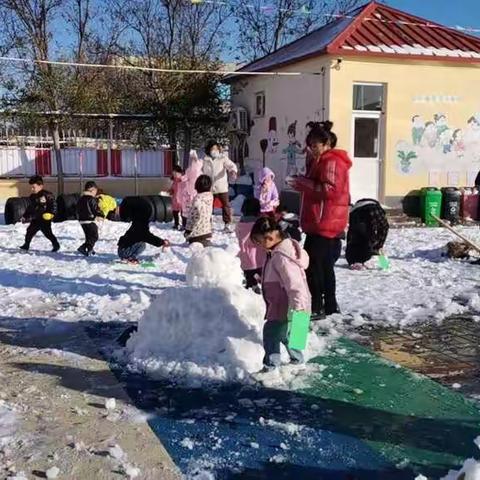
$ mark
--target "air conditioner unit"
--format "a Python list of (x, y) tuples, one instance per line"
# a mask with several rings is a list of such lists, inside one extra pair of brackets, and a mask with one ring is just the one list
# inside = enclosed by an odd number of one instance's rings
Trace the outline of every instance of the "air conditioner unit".
[(233, 132), (237, 132), (248, 133), (249, 128), (248, 127), (248, 113), (246, 109), (242, 107), (234, 107), (230, 113), (229, 130)]

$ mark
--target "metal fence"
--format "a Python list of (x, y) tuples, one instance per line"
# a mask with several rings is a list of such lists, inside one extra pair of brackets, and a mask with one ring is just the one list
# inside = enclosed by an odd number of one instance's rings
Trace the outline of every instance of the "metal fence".
[[(173, 165), (177, 162), (178, 152), (170, 149), (150, 150), (136, 150), (131, 148), (121, 149), (109, 148), (74, 147), (61, 149), (62, 165), (65, 177), (125, 177), (130, 178), (171, 176)], [(0, 147), (0, 178), (25, 178), (36, 174), (46, 177), (57, 177), (57, 165), (54, 150), (50, 147), (14, 146)]]

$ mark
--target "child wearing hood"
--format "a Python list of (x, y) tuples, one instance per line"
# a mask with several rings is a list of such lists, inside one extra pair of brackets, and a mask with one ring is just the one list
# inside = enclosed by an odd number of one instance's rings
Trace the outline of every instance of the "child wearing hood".
[[(170, 192), (172, 199), (172, 207), (174, 222), (174, 229), (177, 230), (180, 228), (180, 217), (182, 210), (182, 205), (184, 185), (186, 180), (183, 168), (178, 165), (173, 166), (173, 171), (171, 179), (172, 180), (172, 184)], [(182, 227), (184, 228), (186, 222), (182, 220)]]
[(260, 203), (258, 199), (254, 198), (247, 198), (242, 205), (242, 217), (236, 227), (236, 234), (239, 244), (240, 250), (238, 255), (241, 262), (241, 267), (244, 273), (247, 289), (252, 289), (257, 293), (261, 293), (258, 286), (266, 256), (264, 250), (252, 242), (250, 235), (252, 228), (260, 215)]
[(262, 215), (273, 215), (276, 209), (279, 205), (279, 197), (277, 188), (274, 182), (275, 176), (272, 170), (266, 167), (260, 172), (259, 183), (256, 187), (255, 192), (255, 197), (260, 201), (261, 211)]
[(195, 187), (196, 180), (202, 173), (203, 162), (198, 156), (195, 150), (190, 150), (190, 161), (189, 166), (186, 170), (184, 175), (185, 181), (183, 186), (181, 203), (182, 205), (182, 225), (186, 226), (187, 221), (193, 201), (197, 194)]
[(289, 310), (311, 312), (311, 298), (306, 278), (305, 270), (309, 263), (309, 256), (297, 241), (288, 238), (276, 221), (269, 217), (263, 217), (258, 219), (252, 228), (251, 235), (252, 242), (262, 247), (267, 253), (267, 258), (263, 267), (262, 290), (267, 309), (263, 331), (263, 343), (265, 352), (264, 361), (264, 372), (274, 369), (281, 365), (280, 346), (282, 342), (286, 347), (292, 363), (300, 363), (304, 360), (301, 351), (288, 349), (288, 314)]

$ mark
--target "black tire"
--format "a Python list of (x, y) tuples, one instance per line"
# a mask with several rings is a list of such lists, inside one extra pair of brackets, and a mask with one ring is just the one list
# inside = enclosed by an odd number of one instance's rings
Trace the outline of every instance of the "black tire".
[(165, 207), (161, 197), (159, 196), (148, 196), (148, 198), (152, 203), (154, 205), (155, 211), (154, 221), (159, 222), (164, 222), (165, 214)]
[(6, 225), (18, 223), (25, 213), (30, 202), (29, 197), (12, 197), (7, 200), (5, 206), (4, 215), (5, 223)]
[(57, 197), (57, 214), (54, 220), (56, 222), (62, 222), (68, 220), (77, 220), (77, 204), (81, 194), (73, 193), (75, 194), (62, 194)]
[(172, 222), (173, 220), (173, 215), (172, 202), (171, 197), (166, 196), (162, 196), (160, 197), (164, 205), (165, 215), (164, 213), (164, 218), (163, 222), (168, 223)]
[(154, 205), (149, 197), (138, 197), (130, 196), (123, 199), (119, 209), (120, 211), (120, 220), (124, 222), (131, 222), (132, 220), (139, 219), (150, 222), (155, 221), (156, 214)]

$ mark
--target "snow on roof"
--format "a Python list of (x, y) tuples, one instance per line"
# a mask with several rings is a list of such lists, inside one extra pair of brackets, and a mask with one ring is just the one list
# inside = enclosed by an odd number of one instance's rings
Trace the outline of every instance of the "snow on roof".
[(367, 56), (394, 56), (439, 59), (443, 60), (447, 58), (465, 62), (479, 61), (480, 57), (480, 38), (424, 19), (373, 1), (348, 13), (334, 21), (287, 45), (272, 53), (241, 68), (239, 72), (265, 71), (304, 59), (325, 54), (343, 54)]

